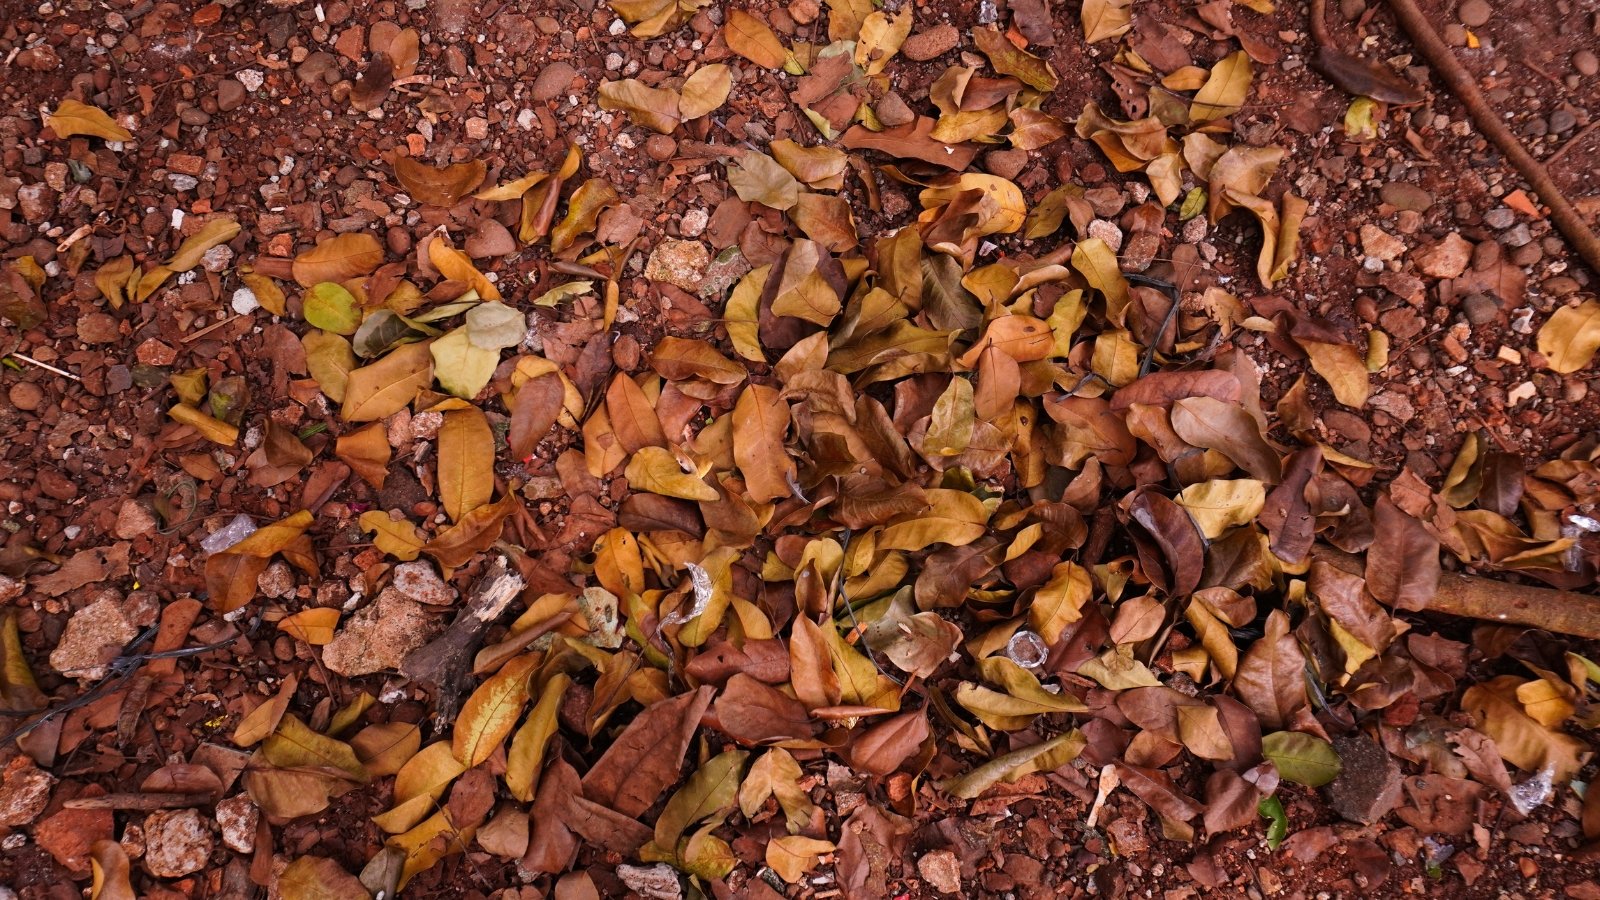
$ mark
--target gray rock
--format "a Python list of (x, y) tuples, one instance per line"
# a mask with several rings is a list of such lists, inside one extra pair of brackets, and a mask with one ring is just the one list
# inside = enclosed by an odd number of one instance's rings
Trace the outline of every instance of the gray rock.
[(1468, 321), (1474, 325), (1484, 325), (1497, 321), (1501, 316), (1501, 310), (1498, 301), (1492, 296), (1482, 293), (1474, 293), (1466, 296), (1462, 301), (1462, 309)]
[(1498, 207), (1487, 212), (1484, 216), (1484, 221), (1487, 226), (1498, 230), (1502, 230), (1512, 227), (1516, 222), (1514, 210), (1504, 207)]
[(1394, 809), (1401, 799), (1403, 784), (1403, 775), (1399, 766), (1386, 750), (1366, 736), (1358, 734), (1335, 738), (1333, 744), (1341, 762), (1341, 774), (1326, 788), (1328, 803), (1344, 819), (1361, 824), (1371, 824), (1381, 819)]
[(322, 663), (329, 669), (348, 678), (397, 668), (408, 653), (426, 643), (442, 629), (442, 624), (421, 605), (391, 588), (383, 591), (373, 603), (356, 613), (323, 649)]
[(543, 68), (530, 87), (531, 96), (535, 101), (544, 102), (554, 99), (567, 91), (574, 77), (579, 73), (571, 64), (564, 61), (558, 61)]

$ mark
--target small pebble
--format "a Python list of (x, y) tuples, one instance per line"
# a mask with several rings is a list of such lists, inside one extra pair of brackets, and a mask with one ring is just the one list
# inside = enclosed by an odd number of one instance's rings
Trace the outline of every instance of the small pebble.
[(25, 411), (37, 410), (44, 400), (44, 391), (36, 383), (23, 381), (15, 384), (9, 389), (9, 398), (12, 405), (17, 409)]
[(658, 134), (653, 134), (645, 141), (645, 151), (650, 158), (657, 161), (664, 161), (672, 158), (676, 152), (676, 141), (668, 135)]
[(1487, 0), (1464, 0), (1458, 8), (1458, 17), (1461, 23), (1470, 28), (1480, 27), (1487, 23), (1492, 16), (1493, 10)]
[(1575, 53), (1572, 58), (1572, 63), (1577, 72), (1585, 76), (1593, 76), (1600, 73), (1600, 58), (1592, 50), (1584, 49)]
[(1574, 128), (1576, 124), (1576, 117), (1572, 112), (1566, 109), (1559, 109), (1551, 113), (1548, 120), (1550, 131), (1559, 134), (1564, 134)]
[(1500, 317), (1500, 308), (1498, 302), (1492, 297), (1483, 293), (1474, 293), (1466, 296), (1462, 301), (1463, 311), (1468, 321), (1474, 325), (1482, 325), (1494, 322)]
[(1491, 210), (1484, 215), (1484, 221), (1487, 226), (1499, 230), (1504, 230), (1515, 224), (1515, 213), (1507, 207), (1500, 207)]
[(218, 109), (223, 112), (230, 112), (242, 106), (247, 98), (248, 94), (245, 87), (240, 81), (233, 79), (222, 79), (217, 86), (217, 94), (216, 98)]

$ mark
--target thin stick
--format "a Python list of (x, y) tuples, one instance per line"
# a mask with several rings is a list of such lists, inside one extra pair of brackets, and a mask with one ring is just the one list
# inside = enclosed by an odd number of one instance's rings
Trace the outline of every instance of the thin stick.
[(1545, 165), (1550, 165), (1554, 163), (1586, 137), (1600, 127), (1600, 118), (1597, 118), (1582, 129), (1545, 160)]
[(1488, 104), (1471, 76), (1456, 59), (1413, 0), (1388, 0), (1391, 10), (1436, 74), (1466, 109), (1472, 121), (1491, 141), (1538, 194), (1540, 198), (1550, 209), (1550, 217), (1557, 228), (1593, 272), (1600, 273), (1600, 239), (1571, 205), (1542, 164), (1529, 153)]
[(77, 382), (82, 383), (82, 378), (72, 373), (17, 352), (11, 352), (9, 356), (70, 379)]
[(187, 343), (197, 339), (217, 329), (227, 325), (243, 317), (243, 314), (236, 314), (214, 323), (190, 334), (182, 338), (182, 343)]

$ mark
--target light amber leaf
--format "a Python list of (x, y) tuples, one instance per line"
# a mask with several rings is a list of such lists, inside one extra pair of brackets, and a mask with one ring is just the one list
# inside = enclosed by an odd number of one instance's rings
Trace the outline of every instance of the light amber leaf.
[(761, 67), (769, 69), (782, 69), (790, 54), (773, 31), (763, 22), (741, 9), (733, 9), (728, 11), (724, 32), (724, 39), (732, 51)]
[(669, 89), (650, 87), (635, 79), (626, 79), (621, 81), (602, 81), (598, 89), (599, 102), (602, 109), (626, 112), (635, 123), (663, 134), (669, 134), (675, 130), (684, 118), (680, 108), (681, 98), (677, 92)]
[(475, 767), (489, 758), (511, 732), (528, 699), (528, 676), (541, 659), (541, 654), (530, 653), (510, 660), (497, 672), (484, 681), (468, 698), (462, 707), (453, 728), (452, 749), (457, 759), (468, 768)]
[(127, 300), (127, 286), (134, 267), (133, 257), (124, 254), (107, 263), (96, 271), (94, 278), (95, 285), (106, 298), (113, 308), (120, 308)]
[(357, 783), (365, 784), (372, 778), (348, 744), (314, 731), (294, 715), (290, 714), (283, 717), (276, 732), (262, 744), (261, 755), (274, 766), (287, 769), (321, 767), (338, 771)]
[(375, 488), (381, 489), (387, 476), (392, 450), (387, 437), (387, 432), (381, 423), (375, 423), (339, 436), (335, 445), (335, 454), (364, 480)]
[(488, 548), (498, 539), (503, 529), (504, 521), (519, 501), (516, 495), (510, 493), (495, 503), (479, 507), (465, 515), (461, 521), (442, 532), (423, 547), (423, 551), (434, 557), (442, 566), (454, 569), (466, 564), (472, 557)]
[(382, 263), (384, 255), (383, 247), (376, 237), (368, 232), (353, 232), (333, 237), (321, 242), (295, 259), (292, 265), (293, 278), (303, 287), (309, 288), (321, 282), (343, 282), (355, 277), (369, 274)]
[(569, 199), (567, 215), (551, 231), (551, 251), (559, 254), (573, 245), (579, 236), (593, 231), (602, 211), (617, 202), (619, 196), (613, 187), (603, 179), (591, 178), (578, 188)]
[(279, 689), (272, 697), (260, 704), (240, 720), (232, 735), (233, 742), (239, 747), (248, 747), (259, 743), (274, 732), (286, 711), (298, 685), (298, 676), (291, 674), (282, 681)]
[(453, 754), (451, 742), (439, 741), (425, 747), (410, 758), (398, 771), (393, 790), (394, 808), (372, 819), (384, 831), (394, 835), (405, 832), (427, 817), (433, 803), (455, 779), (467, 770)]
[(435, 235), (428, 243), (429, 262), (447, 279), (464, 283), (477, 292), (480, 298), (486, 301), (501, 300), (501, 295), (497, 286), (480, 272), (466, 253), (450, 245), (443, 235)]
[(356, 367), (356, 360), (350, 342), (342, 336), (319, 330), (311, 330), (300, 339), (306, 354), (307, 367), (313, 378), (329, 399), (337, 403), (342, 403), (347, 391), (349, 375)]
[(239, 222), (231, 214), (210, 219), (194, 234), (185, 240), (174, 254), (164, 265), (174, 272), (185, 272), (200, 264), (205, 253), (212, 248), (232, 240), (241, 231)]
[(935, 488), (925, 491), (930, 506), (927, 511), (898, 519), (885, 528), (879, 538), (878, 549), (916, 551), (935, 543), (963, 546), (982, 536), (987, 530), (988, 513), (979, 499), (971, 494), (961, 491)]
[(1225, 117), (1237, 112), (1244, 104), (1248, 96), (1252, 78), (1252, 68), (1249, 55), (1241, 49), (1225, 57), (1214, 66), (1208, 79), (1195, 96), (1190, 112), (1190, 123), (1197, 123)]
[(1091, 44), (1121, 36), (1131, 28), (1132, 22), (1131, 14), (1132, 0), (1084, 0), (1081, 9), (1081, 19), (1087, 42)]
[(287, 634), (312, 646), (322, 646), (333, 640), (334, 630), (340, 618), (339, 609), (330, 607), (316, 607), (303, 610), (279, 621), (278, 628)]
[(1264, 482), (1252, 479), (1226, 480), (1216, 479), (1188, 486), (1178, 495), (1177, 502), (1186, 509), (1206, 538), (1217, 539), (1228, 529), (1249, 523), (1259, 514), (1265, 502), (1266, 492)]
[(278, 876), (276, 882), (277, 893), (284, 900), (368, 900), (371, 895), (362, 882), (332, 859), (316, 856), (304, 856), (293, 861)]
[(103, 839), (92, 844), (89, 860), (92, 874), (90, 890), (90, 900), (135, 900), (138, 896), (131, 884), (131, 868), (127, 852), (119, 842)]
[(786, 882), (792, 884), (798, 883), (804, 875), (818, 865), (822, 855), (833, 853), (836, 848), (832, 842), (799, 835), (785, 835), (770, 840), (765, 853), (766, 864)]
[(423, 204), (445, 207), (450, 207), (479, 187), (485, 178), (487, 167), (482, 160), (474, 160), (438, 168), (401, 155), (395, 158), (393, 168), (402, 188), (415, 200)]
[(433, 360), (429, 341), (400, 346), (376, 362), (349, 372), (340, 416), (350, 422), (368, 422), (385, 418), (408, 405), (420, 391), (431, 383), (433, 376)]
[(790, 484), (796, 473), (796, 466), (785, 449), (784, 438), (790, 423), (789, 405), (777, 390), (765, 385), (751, 384), (741, 393), (733, 412), (733, 451), (751, 499), (763, 503), (791, 495)]
[(415, 560), (426, 543), (426, 538), (416, 525), (406, 519), (394, 520), (384, 510), (368, 510), (362, 514), (359, 521), (362, 529), (374, 534), (374, 545), (379, 550), (402, 561)]
[(759, 152), (746, 152), (727, 172), (727, 181), (742, 201), (758, 203), (779, 210), (790, 210), (797, 204), (802, 188), (798, 180), (772, 157)]
[(116, 123), (104, 111), (72, 99), (63, 99), (55, 111), (47, 114), (45, 123), (58, 138), (66, 138), (77, 135), (92, 136), (115, 142), (124, 142), (132, 140), (132, 134)]
[(1541, 327), (1537, 339), (1538, 350), (1545, 358), (1550, 369), (1559, 373), (1568, 374), (1582, 369), (1589, 365), (1600, 346), (1600, 301), (1586, 300), (1575, 306), (1564, 306), (1554, 312)]
[(421, 745), (421, 730), (416, 724), (401, 722), (388, 722), (367, 726), (352, 737), (350, 743), (359, 760), (376, 779), (397, 774), (410, 759), (416, 755)]
[(732, 87), (732, 71), (726, 64), (703, 65), (687, 78), (680, 89), (680, 115), (684, 121), (696, 119), (720, 108), (726, 100)]
[(446, 412), (438, 436), (438, 490), (442, 505), (452, 521), (459, 522), (466, 514), (490, 501), (494, 488), (494, 467), (495, 445), (493, 433), (483, 412), (474, 407)]
[(700, 476), (685, 472), (674, 455), (665, 448), (650, 446), (642, 448), (631, 457), (625, 470), (625, 476), (633, 489), (686, 500), (714, 502), (720, 499), (720, 494)]

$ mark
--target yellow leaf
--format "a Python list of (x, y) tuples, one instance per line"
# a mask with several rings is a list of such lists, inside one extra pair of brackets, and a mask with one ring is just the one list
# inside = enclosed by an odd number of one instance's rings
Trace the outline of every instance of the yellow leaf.
[(115, 142), (125, 142), (132, 139), (132, 134), (116, 123), (104, 111), (72, 99), (61, 100), (55, 111), (46, 115), (46, 124), (59, 139), (79, 135), (92, 136)]
[(880, 10), (869, 14), (862, 22), (855, 50), (855, 63), (870, 76), (879, 75), (900, 49), (909, 35), (913, 21), (913, 11), (910, 4), (902, 7), (892, 20), (887, 13)]
[(472, 407), (446, 412), (438, 434), (438, 491), (443, 506), (452, 521), (458, 522), (469, 512), (489, 502), (493, 495), (495, 446), (494, 435), (482, 410)]
[(430, 384), (433, 377), (433, 358), (430, 351), (430, 342), (419, 342), (400, 346), (376, 362), (349, 372), (344, 394), (341, 415), (348, 422), (367, 422), (386, 418), (412, 402), (418, 392)]
[(440, 387), (454, 396), (469, 400), (475, 397), (487, 386), (499, 364), (501, 350), (482, 347), (472, 341), (470, 328), (463, 325), (432, 341), (429, 350), (433, 364), (431, 371), (437, 377)]
[(1217, 539), (1228, 529), (1249, 523), (1260, 513), (1265, 501), (1266, 492), (1264, 482), (1252, 479), (1225, 480), (1217, 479), (1187, 486), (1178, 496), (1177, 502), (1185, 508), (1206, 538)]
[(357, 783), (367, 784), (372, 778), (348, 744), (314, 731), (293, 714), (284, 715), (276, 732), (265, 741), (261, 749), (262, 756), (275, 767), (287, 769), (317, 767), (336, 770)]
[(475, 827), (458, 829), (452, 824), (447, 810), (441, 809), (411, 830), (390, 839), (388, 846), (400, 849), (405, 855), (398, 886), (403, 889), (412, 878), (434, 866), (445, 857), (464, 852), (476, 831)]
[(231, 446), (237, 443), (239, 435), (238, 429), (234, 426), (208, 415), (189, 405), (180, 403), (169, 409), (168, 414), (173, 420), (192, 427), (210, 441), (226, 446)]
[(240, 720), (232, 735), (233, 742), (239, 747), (248, 747), (258, 743), (274, 732), (287, 709), (298, 685), (298, 677), (292, 674), (285, 678), (275, 695), (263, 702)]
[(350, 373), (356, 368), (356, 360), (350, 342), (340, 335), (319, 330), (310, 330), (301, 338), (310, 374), (329, 399), (337, 403), (342, 403), (345, 397)]
[(799, 835), (786, 835), (769, 840), (765, 855), (766, 862), (784, 881), (791, 884), (798, 883), (805, 873), (816, 867), (822, 855), (835, 852), (836, 847), (832, 842)]
[(503, 530), (504, 520), (520, 501), (516, 494), (508, 494), (495, 503), (479, 507), (464, 516), (462, 521), (439, 533), (423, 549), (443, 566), (452, 569), (466, 564), (472, 557), (486, 549), (498, 539)]
[(508, 201), (520, 199), (526, 192), (546, 179), (550, 177), (548, 173), (542, 172), (532, 172), (506, 183), (482, 190), (474, 195), (476, 199), (492, 201)]
[(391, 834), (398, 834), (411, 828), (427, 816), (433, 802), (440, 797), (452, 781), (466, 770), (455, 756), (449, 742), (439, 741), (424, 748), (413, 756), (398, 771), (393, 789), (394, 807), (390, 810), (372, 818), (379, 828)]
[(637, 451), (629, 461), (624, 474), (633, 489), (688, 500), (712, 502), (719, 500), (721, 495), (699, 476), (685, 472), (674, 455), (663, 447), (646, 446)]
[(212, 248), (231, 241), (240, 232), (241, 227), (237, 219), (230, 215), (213, 218), (206, 222), (199, 231), (187, 238), (175, 253), (164, 265), (175, 272), (185, 272), (200, 264), (206, 252)]
[(1074, 249), (1071, 261), (1072, 267), (1081, 274), (1091, 287), (1101, 292), (1106, 297), (1107, 315), (1112, 321), (1120, 324), (1125, 310), (1131, 298), (1127, 282), (1120, 270), (1116, 255), (1104, 241), (1098, 238), (1089, 238), (1078, 243)]
[(505, 777), (506, 787), (513, 797), (524, 802), (529, 802), (534, 798), (547, 747), (558, 726), (557, 714), (571, 679), (566, 673), (556, 672), (543, 686), (538, 700), (526, 721), (513, 738), (507, 757)]
[(1029, 626), (1042, 637), (1047, 645), (1054, 645), (1068, 624), (1078, 621), (1082, 616), (1082, 608), (1091, 600), (1093, 593), (1093, 582), (1087, 569), (1068, 560), (1054, 566), (1051, 579), (1037, 589), (1028, 609)]
[(339, 609), (331, 607), (316, 607), (303, 610), (279, 621), (278, 628), (287, 634), (312, 646), (323, 646), (333, 639), (335, 627), (340, 619)]
[(1249, 55), (1241, 50), (1226, 56), (1214, 66), (1207, 81), (1196, 94), (1190, 112), (1190, 123), (1206, 122), (1231, 115), (1239, 110), (1246, 101), (1251, 84), (1252, 70)]
[(1589, 366), (1600, 346), (1600, 301), (1586, 300), (1575, 306), (1565, 306), (1555, 311), (1540, 329), (1537, 339), (1538, 351), (1546, 358), (1549, 369), (1566, 375)]
[(541, 654), (531, 653), (510, 660), (497, 672), (484, 681), (467, 699), (458, 715), (453, 729), (452, 748), (457, 759), (469, 769), (487, 760), (511, 732), (528, 698), (528, 676), (541, 659)]
[(680, 90), (681, 95), (679, 113), (684, 121), (696, 119), (720, 108), (726, 100), (732, 87), (732, 71), (726, 64), (710, 64), (698, 69), (686, 79)]
[(619, 195), (609, 183), (600, 178), (591, 178), (578, 188), (568, 200), (568, 211), (562, 221), (551, 232), (551, 252), (560, 253), (573, 245), (578, 237), (594, 230), (601, 212), (619, 199)]
[(387, 512), (380, 510), (370, 510), (362, 514), (359, 521), (362, 529), (374, 533), (374, 545), (381, 551), (402, 561), (415, 560), (427, 541), (419, 528), (408, 520), (393, 520)]
[(501, 300), (501, 295), (497, 287), (479, 271), (465, 252), (455, 248), (441, 235), (436, 235), (428, 243), (429, 261), (446, 279), (464, 283), (477, 292), (480, 298), (486, 301)]

